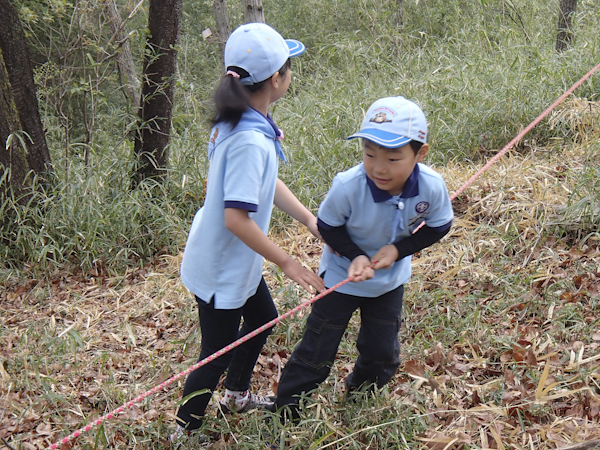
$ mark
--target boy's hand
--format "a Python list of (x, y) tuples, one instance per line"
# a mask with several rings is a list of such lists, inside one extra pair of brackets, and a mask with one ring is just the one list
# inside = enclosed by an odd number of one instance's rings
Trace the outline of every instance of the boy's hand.
[(398, 257), (398, 250), (393, 244), (389, 244), (382, 247), (372, 258), (373, 261), (375, 261), (374, 270), (385, 269), (391, 267)]
[(366, 255), (362, 255), (355, 258), (352, 262), (348, 270), (348, 277), (352, 277), (351, 282), (358, 282), (367, 280), (374, 277), (374, 271), (371, 265), (371, 261)]

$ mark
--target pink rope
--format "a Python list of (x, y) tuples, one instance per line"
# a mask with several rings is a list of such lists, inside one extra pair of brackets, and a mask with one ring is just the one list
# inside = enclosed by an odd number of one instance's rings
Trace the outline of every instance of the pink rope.
[(347, 283), (353, 278), (349, 277), (348, 278), (283, 314), (235, 341), (222, 349), (202, 360), (151, 389), (83, 427), (66, 437), (49, 446), (46, 450), (54, 450), (74, 439), (78, 437), (82, 434), (103, 423), (103, 422), (116, 416), (125, 410), (138, 403), (176, 381), (186, 376), (196, 369), (209, 363), (238, 346), (275, 325), (280, 321), (294, 314), (303, 308), (313, 303)]
[[(126, 409), (150, 396), (202, 366), (207, 364), (276, 324), (280, 321), (292, 315), (350, 281), (350, 277), (276, 318), (237, 340), (210, 356), (198, 362), (192, 366), (117, 408), (48, 447), (46, 450), (53, 450), (97, 426), (119, 414)], [(459, 195), (517, 142), (523, 137), (545, 117), (561, 102), (595, 72), (600, 68), (600, 62), (560, 97), (513, 139), (454, 193), (450, 197), (452, 201)], [(414, 232), (424, 225), (423, 222)]]

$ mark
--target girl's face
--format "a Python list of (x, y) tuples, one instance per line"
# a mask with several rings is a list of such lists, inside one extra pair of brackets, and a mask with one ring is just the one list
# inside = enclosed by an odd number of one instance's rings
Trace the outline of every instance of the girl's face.
[(291, 69), (288, 69), (283, 76), (280, 72), (276, 72), (273, 76), (272, 80), (273, 82), (273, 95), (271, 103), (275, 102), (284, 96), (288, 89), (290, 85), (292, 77)]
[(407, 180), (418, 162), (422, 162), (427, 154), (428, 150), (428, 145), (424, 144), (416, 155), (410, 144), (405, 145), (397, 148), (385, 148), (367, 139), (363, 139), (363, 161), (366, 174), (375, 184), (380, 189), (386, 191), (391, 195), (395, 196), (401, 193)]

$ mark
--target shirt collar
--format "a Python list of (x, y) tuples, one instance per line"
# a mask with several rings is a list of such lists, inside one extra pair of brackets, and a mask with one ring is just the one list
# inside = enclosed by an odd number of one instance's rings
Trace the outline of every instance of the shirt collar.
[(255, 111), (263, 117), (265, 118), (268, 123), (272, 128), (275, 134), (275, 146), (277, 155), (283, 162), (287, 164), (287, 159), (284, 153), (282, 148), (281, 141), (283, 138), (283, 133), (277, 126), (268, 112), (266, 116), (264, 116), (257, 110), (251, 107), (251, 109)]
[[(420, 171), (419, 164), (416, 164), (413, 171), (405, 183), (403, 191), (398, 198), (409, 198), (417, 196), (419, 193), (418, 179)], [(374, 201), (377, 203), (384, 202), (393, 197), (393, 196), (386, 191), (379, 189), (371, 179), (367, 176), (365, 171), (365, 176)]]
[(245, 111), (236, 127), (232, 129), (229, 124), (221, 123), (217, 123), (211, 131), (211, 136), (208, 147), (208, 156), (211, 160), (218, 144), (231, 135), (240, 131), (253, 130), (263, 133), (266, 136), (275, 140), (275, 148), (279, 158), (286, 162), (287, 160), (283, 151), (280, 140), (283, 136), (283, 132), (278, 128), (269, 114), (265, 117), (261, 112), (251, 107)]
[(275, 132), (276, 136), (276, 138), (282, 138), (283, 134), (281, 130), (282, 129), (279, 129), (269, 114), (267, 114), (266, 118), (269, 123), (272, 127)]
[(251, 107), (251, 109), (252, 109), (258, 113), (263, 117), (264, 117), (269, 124), (273, 129), (275, 133), (276, 138), (282, 136), (282, 133), (273, 120), (269, 113), (268, 112), (266, 116), (262, 115), (262, 113), (255, 109)]

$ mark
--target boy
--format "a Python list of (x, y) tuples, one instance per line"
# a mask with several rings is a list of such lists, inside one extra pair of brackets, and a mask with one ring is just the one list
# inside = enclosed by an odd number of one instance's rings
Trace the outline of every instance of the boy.
[[(449, 232), (453, 218), (453, 211), (444, 181), (439, 174), (422, 163), (429, 150), (425, 115), (416, 104), (402, 97), (387, 97), (377, 101), (369, 108), (360, 130), (347, 139), (360, 137), (363, 141), (363, 163), (335, 176), (330, 190), (318, 210), (318, 228), (327, 246), (322, 255), (319, 272), (328, 288), (351, 276), (354, 283), (348, 283), (316, 302), (308, 318), (304, 335), (285, 367), (278, 387), (276, 404), (277, 408), (289, 406), (293, 417), (297, 420), (300, 395), (314, 390), (328, 375), (349, 320), (356, 309), (361, 310), (361, 325), (357, 340), (359, 354), (353, 370), (346, 380), (346, 396), (362, 386), (383, 386), (393, 377), (400, 363), (398, 333), (400, 328), (404, 284), (409, 280), (411, 272), (411, 255), (435, 243)], [(416, 232), (412, 233), (423, 222), (427, 223)]]

